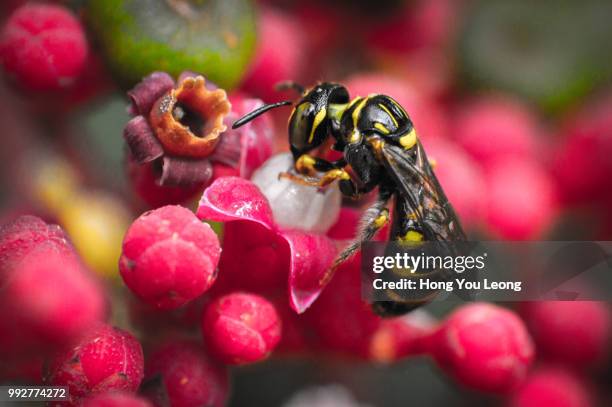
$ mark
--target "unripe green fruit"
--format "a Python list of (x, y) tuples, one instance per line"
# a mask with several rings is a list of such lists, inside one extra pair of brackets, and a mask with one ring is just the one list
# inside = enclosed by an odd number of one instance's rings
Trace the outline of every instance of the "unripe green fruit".
[(230, 88), (239, 81), (253, 53), (256, 37), (254, 9), (250, 0), (89, 0), (85, 6), (86, 20), (111, 69), (122, 86), (128, 88), (137, 83), (141, 78), (154, 71), (164, 71), (175, 77), (184, 71), (192, 71), (205, 75), (207, 79), (224, 88)]

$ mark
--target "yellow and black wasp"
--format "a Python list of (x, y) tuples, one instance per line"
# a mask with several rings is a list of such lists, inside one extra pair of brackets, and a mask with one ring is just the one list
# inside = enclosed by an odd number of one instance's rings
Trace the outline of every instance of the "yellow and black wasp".
[[(377, 94), (351, 99), (345, 86), (334, 83), (321, 83), (309, 89), (305, 89), (294, 83), (285, 84), (301, 92), (301, 97), (294, 107), (289, 120), (288, 128), (290, 147), (295, 163), (293, 172), (281, 175), (303, 184), (324, 187), (337, 180), (343, 194), (350, 197), (357, 197), (378, 187), (378, 199), (364, 213), (357, 239), (339, 254), (332, 270), (358, 250), (362, 242), (369, 241), (390, 219), (388, 204), (394, 198), (393, 218), (391, 225), (390, 239), (402, 243), (416, 244), (427, 241), (465, 241), (466, 237), (455, 213), (443, 191), (434, 173), (412, 123), (404, 108), (389, 96)], [(430, 295), (402, 301), (390, 295), (388, 301), (376, 301), (372, 308), (381, 315), (398, 315), (409, 311), (428, 301)], [(334, 150), (344, 153), (339, 161), (328, 161), (310, 154), (330, 140), (331, 136)], [(271, 109), (293, 103), (286, 101), (265, 105), (239, 119), (232, 125), (237, 128)]]

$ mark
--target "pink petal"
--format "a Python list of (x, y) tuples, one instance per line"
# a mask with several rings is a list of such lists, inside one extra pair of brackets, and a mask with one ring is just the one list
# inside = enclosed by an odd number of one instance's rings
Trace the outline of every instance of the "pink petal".
[(296, 231), (285, 231), (281, 233), (290, 246), (289, 298), (291, 307), (298, 313), (302, 313), (317, 299), (329, 280), (326, 276), (336, 255), (337, 250), (333, 242), (325, 236)]
[(272, 156), (273, 150), (273, 128), (271, 124), (259, 122), (260, 123), (253, 123), (251, 127), (242, 132), (241, 143), (242, 151), (240, 163), (240, 174), (244, 177), (250, 178), (253, 172), (263, 164), (266, 160)]
[(135, 160), (140, 164), (152, 161), (162, 156), (163, 154), (163, 149), (160, 143), (153, 133), (147, 121), (143, 116), (139, 115), (130, 120), (125, 127), (123, 132), (124, 138)]
[(250, 178), (254, 170), (260, 166), (272, 155), (273, 149), (273, 125), (269, 116), (263, 115), (235, 130), (230, 129), (233, 122), (245, 114), (254, 110), (264, 104), (260, 99), (244, 98), (240, 96), (234, 96), (230, 98), (233, 108), (231, 113), (226, 117), (225, 122), (229, 130), (224, 135), (230, 137), (234, 134), (238, 136), (241, 153), (239, 163), (240, 175), (245, 178)]
[(198, 207), (197, 216), (203, 220), (224, 221), (249, 220), (260, 224), (271, 230), (276, 230), (277, 227), (273, 219), (272, 211), (266, 198), (252, 182), (238, 177), (222, 177), (217, 179), (205, 190)]
[(171, 89), (174, 87), (174, 81), (170, 75), (164, 72), (154, 72), (146, 77), (127, 93), (132, 103), (130, 107), (130, 113), (136, 115), (147, 115), (150, 111), (154, 103), (158, 99)]

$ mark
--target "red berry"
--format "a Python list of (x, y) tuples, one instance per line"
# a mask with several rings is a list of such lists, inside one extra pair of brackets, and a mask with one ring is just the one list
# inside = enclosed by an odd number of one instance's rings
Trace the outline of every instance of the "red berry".
[(202, 328), (205, 342), (215, 356), (229, 364), (242, 364), (260, 361), (266, 358), (277, 345), (281, 337), (281, 323), (275, 307), (263, 297), (246, 293), (233, 293), (221, 297), (209, 304), (205, 312), (202, 324)]
[(18, 218), (11, 222), (5, 224), (0, 227), (0, 286), (6, 282), (7, 274), (15, 264), (22, 260), (24, 256), (30, 252), (33, 248), (42, 243), (50, 241), (56, 243), (58, 247), (64, 246), (69, 250), (66, 236), (59, 226), (55, 225), (49, 225), (38, 217), (25, 215)]
[(565, 123), (562, 130), (563, 140), (556, 151), (552, 169), (558, 184), (563, 201), (572, 204), (592, 204), (605, 198), (610, 199), (611, 195), (609, 189), (601, 186), (607, 184), (612, 174), (612, 161), (610, 157), (612, 153), (612, 101), (612, 94), (604, 98), (589, 104)]
[(595, 301), (544, 301), (524, 304), (523, 313), (525, 321), (534, 339), (539, 353), (552, 361), (564, 363), (578, 367), (587, 367), (602, 361), (610, 347), (612, 330), (611, 321), (612, 316), (609, 309), (609, 304)]
[(527, 158), (534, 157), (539, 130), (537, 119), (527, 107), (513, 100), (494, 96), (478, 98), (466, 105), (459, 113), (453, 129), (453, 133), (457, 141), (480, 164), (486, 167), (497, 163), (501, 159), (510, 157)]
[(551, 177), (536, 162), (516, 158), (502, 161), (493, 165), (485, 175), (488, 187), (488, 192), (485, 196), (487, 202), (486, 219), (489, 230), (495, 235), (504, 239), (515, 240), (533, 239), (542, 236), (551, 226), (557, 213), (556, 192)]
[(142, 201), (151, 207), (155, 208), (170, 204), (182, 204), (194, 198), (201, 193), (206, 183), (200, 183), (188, 186), (161, 186), (158, 181), (162, 172), (161, 164), (159, 160), (142, 164), (138, 164), (132, 156), (128, 153), (127, 162), (127, 170), (133, 190)]
[(128, 393), (120, 392), (110, 392), (106, 393), (98, 394), (83, 401), (83, 407), (152, 407), (151, 403), (145, 399)]
[(511, 311), (486, 303), (475, 303), (460, 308), (451, 314), (434, 335), (428, 345), (432, 354), (442, 369), (464, 385), (478, 390), (501, 393), (514, 389), (523, 381), (534, 356), (533, 346), (523, 322)]
[(260, 13), (259, 30), (259, 40), (254, 59), (248, 72), (245, 77), (242, 87), (245, 91), (263, 99), (268, 102), (279, 100), (280, 93), (275, 90), (275, 86), (278, 82), (290, 80), (297, 80), (304, 61), (304, 39), (298, 23), (291, 16), (265, 7)]
[(559, 368), (548, 367), (539, 369), (528, 377), (524, 384), (511, 398), (510, 407), (539, 407), (544, 406), (567, 407), (588, 407), (593, 405), (590, 399), (589, 392), (580, 379), (569, 371)]
[(320, 297), (304, 315), (318, 342), (319, 347), (322, 351), (366, 359), (371, 357), (372, 338), (380, 327), (382, 319), (371, 311), (371, 306), (361, 299), (361, 276), (359, 268), (361, 256), (357, 255), (339, 268), (329, 284), (323, 292)]
[(422, 344), (429, 336), (434, 326), (435, 320), (423, 311), (417, 310), (403, 317), (391, 318), (382, 320), (380, 325), (371, 339), (370, 348), (370, 359), (380, 362), (393, 362), (404, 358), (422, 353), (427, 348)]
[(127, 232), (123, 244), (123, 252), (119, 263), (121, 275), (128, 287), (142, 300), (163, 309), (170, 309), (179, 307), (199, 296), (211, 287), (216, 277), (216, 269), (221, 251), (217, 236), (208, 224), (202, 222), (188, 209), (178, 206), (167, 206), (147, 212), (139, 217), (131, 226)]
[(46, 381), (49, 385), (60, 386), (68, 386), (71, 405), (78, 405), (83, 398), (95, 393), (101, 393), (111, 391), (120, 391), (135, 392), (143, 377), (143, 355), (141, 346), (135, 338), (127, 332), (105, 324), (101, 324), (85, 335), (74, 347), (56, 356), (50, 363)]
[(206, 406), (217, 407), (224, 406), (227, 399), (228, 387), (228, 374), (226, 369), (210, 360), (200, 346), (191, 342), (175, 341), (167, 344), (153, 352), (147, 359), (145, 380), (143, 386), (143, 392), (157, 404), (166, 400), (166, 405), (177, 407)]
[(81, 24), (73, 14), (65, 7), (41, 4), (27, 4), (14, 11), (5, 24), (0, 35), (0, 60), (7, 73), (13, 76), (19, 85), (32, 90), (53, 90), (68, 86), (75, 81), (81, 72), (88, 54), (88, 47), (83, 28)]
[(369, 30), (367, 41), (376, 48), (401, 53), (424, 47), (439, 47), (449, 42), (456, 20), (458, 3), (450, 0), (427, 0), (423, 1), (410, 2), (390, 18), (382, 20), (380, 24), (374, 24)]
[(435, 162), (434, 171), (445, 193), (456, 211), (463, 226), (473, 228), (483, 222), (483, 214), (485, 207), (486, 186), (481, 168), (464, 151), (453, 144), (440, 139), (425, 141), (425, 146), (429, 160)]
[(48, 225), (40, 219), (32, 216), (24, 216), (0, 229), (0, 285), (3, 289), (0, 293), (0, 353), (15, 357), (35, 351), (38, 355), (73, 340), (85, 332), (94, 324), (103, 318), (106, 309), (103, 289), (84, 268), (62, 230), (57, 225)]
[(418, 135), (425, 140), (441, 137), (445, 137), (448, 133), (448, 121), (441, 107), (437, 104), (433, 103), (425, 98), (417, 90), (413, 84), (404, 79), (380, 73), (367, 73), (354, 75), (345, 80), (345, 85), (353, 97), (358, 96), (366, 96), (373, 93), (380, 94), (386, 94), (396, 100), (406, 111), (413, 122)]

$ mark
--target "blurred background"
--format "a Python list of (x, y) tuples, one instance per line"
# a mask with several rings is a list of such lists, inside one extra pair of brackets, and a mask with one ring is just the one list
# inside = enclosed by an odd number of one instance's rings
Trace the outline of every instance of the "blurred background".
[[(66, 86), (41, 92), (10, 72), (3, 72), (0, 85), (0, 219), (2, 223), (22, 214), (34, 214), (64, 227), (86, 263), (112, 287), (117, 285), (117, 266), (122, 238), (131, 221), (144, 211), (158, 205), (141, 188), (142, 181), (127, 169), (123, 129), (129, 118), (126, 91), (155, 66), (175, 75), (186, 69), (197, 71), (231, 92), (272, 102), (296, 97), (290, 92), (276, 92), (273, 85), (287, 79), (309, 86), (319, 81), (336, 81), (347, 86), (352, 96), (385, 93), (397, 100), (411, 116), (442, 185), (472, 239), (509, 240), (612, 240), (612, 24), (612, 2), (601, 0), (516, 1), (494, 0), (349, 0), (321, 1), (261, 0), (248, 7), (235, 0), (213, 9), (222, 17), (203, 24), (193, 24), (183, 1), (56, 1), (72, 9), (85, 24), (89, 50), (81, 72)], [(321, 358), (282, 358), (235, 370), (230, 406), (278, 405), (297, 406), (496, 405), (503, 401), (465, 390), (445, 379), (429, 361), (418, 358), (388, 366), (330, 356)], [(138, 40), (150, 47), (167, 42), (169, 48), (146, 52), (137, 47), (121, 47), (128, 40), (112, 25), (123, 18), (147, 25)], [(610, 405), (612, 398), (609, 388), (612, 366), (605, 364), (588, 375), (589, 384), (603, 405)], [(287, 151), (287, 109), (273, 112), (275, 151)], [(214, 55), (197, 65), (174, 56), (168, 66), (163, 53), (179, 49), (196, 53), (207, 47)], [(223, 31), (224, 45), (182, 38), (181, 19), (203, 39)], [(209, 65), (229, 49), (242, 54), (220, 69)], [(23, 1), (5, 0), (0, 3), (0, 17), (4, 22)], [(427, 310), (439, 316), (453, 305), (431, 304)], [(129, 325), (120, 306), (113, 308), (115, 322)], [(115, 300), (122, 304), (122, 288), (112, 288)], [(183, 198), (187, 206), (195, 195)]]

